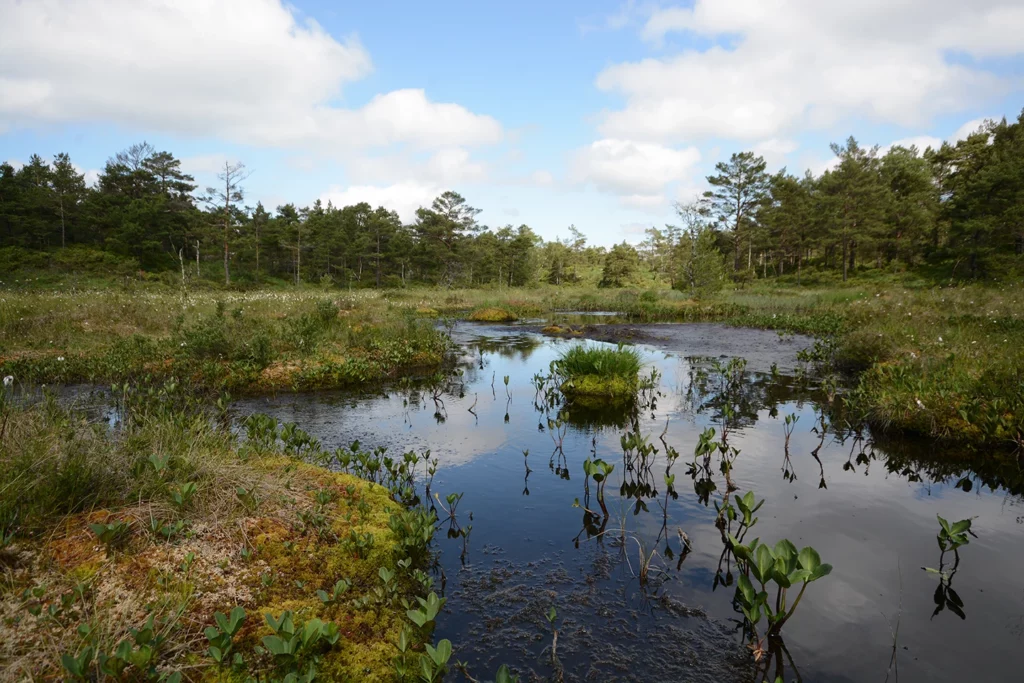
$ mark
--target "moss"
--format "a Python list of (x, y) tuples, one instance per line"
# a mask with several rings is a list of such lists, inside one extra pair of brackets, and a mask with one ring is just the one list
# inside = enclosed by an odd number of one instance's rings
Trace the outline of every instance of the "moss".
[[(172, 638), (162, 651), (160, 665), (170, 670), (188, 669), (193, 680), (243, 680), (255, 670), (266, 671), (270, 662), (253, 650), (270, 631), (264, 615), (292, 611), (297, 625), (314, 617), (337, 624), (342, 638), (318, 660), (319, 679), (345, 681), (391, 681), (395, 643), (407, 622), (400, 601), (356, 607), (354, 603), (380, 585), (379, 571), (383, 566), (395, 572), (400, 585), (397, 597), (412, 600), (415, 589), (397, 566), (397, 541), (389, 525), (391, 514), (402, 509), (386, 488), (344, 473), (337, 473), (279, 455), (250, 457), (243, 466), (252, 480), (259, 480), (263, 493), (257, 515), (237, 504), (204, 519), (188, 519), (192, 531), (170, 543), (155, 540), (143, 523), (136, 523), (124, 549), (108, 556), (85, 526), (91, 521), (112, 518), (141, 520), (153, 513), (149, 502), (129, 501), (133, 507), (115, 507), (67, 516), (30, 547), (40, 570), (23, 576), (17, 590), (0, 597), (0, 601), (18, 601), (21, 590), (39, 584), (47, 587), (44, 605), (80, 586), (87, 586), (88, 616), (104, 635), (98, 647), (107, 652), (151, 611), (159, 619), (179, 619), (191, 628), (168, 632), (186, 637), (179, 641)], [(54, 649), (32, 648), (42, 633), (34, 626), (12, 630), (0, 625), (0, 661), (19, 662), (19, 676), (30, 670), (34, 677), (49, 679), (61, 676), (60, 653), (78, 648), (77, 621), (71, 618), (58, 633), (44, 622), (31, 622), (53, 639)], [(248, 614), (234, 644), (252, 670), (247, 673), (218, 668), (206, 654), (207, 642), (190, 626), (212, 626), (214, 612), (227, 612), (240, 604)], [(315, 492), (327, 489), (336, 495), (326, 509), (328, 526), (319, 533), (302, 525), (297, 513), (313, 508)], [(315, 595), (318, 588), (329, 592), (342, 577), (353, 585), (345, 600), (327, 606)], [(236, 478), (225, 477), (222, 490), (205, 492), (222, 500), (235, 501)], [(373, 536), (372, 547), (361, 554), (347, 541), (352, 532)], [(223, 450), (209, 454), (239, 464), (226, 439)], [(245, 545), (254, 551), (249, 559), (242, 558), (238, 550)], [(12, 671), (0, 665), (0, 679)]]
[(559, 389), (567, 396), (604, 397), (622, 399), (629, 398), (635, 395), (637, 391), (637, 379), (620, 376), (611, 376), (583, 375), (564, 381)]
[(518, 320), (518, 316), (509, 309), (494, 307), (485, 307), (473, 310), (468, 316), (468, 320), (479, 322), (512, 322)]
[[(343, 638), (319, 661), (318, 668), (325, 680), (390, 681), (393, 677), (391, 665), (395, 644), (404, 625), (403, 610), (392, 607), (357, 609), (348, 601), (328, 607), (315, 597), (316, 589), (330, 591), (336, 581), (343, 578), (353, 583), (353, 599), (379, 585), (379, 568), (396, 569), (396, 542), (388, 524), (391, 513), (399, 507), (385, 488), (347, 474), (330, 472), (314, 466), (281, 458), (272, 463), (276, 467), (294, 466), (296, 478), (319, 489), (331, 489), (336, 495), (336, 513), (331, 522), (332, 538), (321, 538), (310, 532), (305, 534), (277, 520), (269, 520), (256, 540), (257, 555), (276, 579), (260, 596), (253, 614), (278, 616), (285, 610), (294, 611), (298, 622), (315, 617), (338, 624)], [(350, 532), (373, 535), (373, 546), (361, 556), (346, 542)], [(258, 628), (247, 634), (253, 646), (270, 631), (263, 619)]]

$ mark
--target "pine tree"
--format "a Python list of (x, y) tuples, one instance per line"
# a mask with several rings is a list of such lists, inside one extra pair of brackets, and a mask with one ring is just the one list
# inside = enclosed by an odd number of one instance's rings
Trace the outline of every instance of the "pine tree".
[(729, 162), (718, 162), (715, 167), (717, 174), (706, 178), (714, 189), (705, 193), (704, 197), (710, 201), (712, 210), (725, 229), (731, 231), (734, 244), (734, 270), (740, 270), (741, 248), (744, 242), (748, 251), (747, 268), (752, 268), (752, 250), (757, 226), (757, 212), (768, 195), (769, 183), (765, 160), (751, 152), (733, 153)]

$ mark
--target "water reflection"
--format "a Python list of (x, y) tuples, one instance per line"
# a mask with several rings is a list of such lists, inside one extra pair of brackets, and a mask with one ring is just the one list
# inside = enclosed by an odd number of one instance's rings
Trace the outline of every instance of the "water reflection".
[[(298, 423), (328, 444), (341, 445), (355, 439), (396, 449), (430, 449), (439, 462), (435, 491), (463, 492), (474, 517), (444, 522), (441, 559), (451, 610), (439, 624), (438, 636), (463, 644), (457, 655), (478, 674), (508, 662), (527, 678), (552, 676), (550, 651), (543, 652), (551, 630), (543, 615), (555, 604), (561, 623), (557, 655), (567, 680), (772, 680), (782, 670), (785, 680), (873, 680), (889, 663), (893, 638), (878, 615), (905, 601), (899, 642), (920, 657), (900, 664), (905, 680), (955, 680), (966, 675), (998, 680), (1015, 665), (1005, 651), (1018, 637), (1005, 625), (1020, 619), (1021, 605), (999, 597), (1008, 587), (1021, 587), (1012, 567), (1024, 558), (1020, 544), (996, 544), (997, 533), (1020, 532), (1001, 511), (1019, 509), (1024, 483), (1019, 463), (1009, 457), (951, 458), (926, 445), (897, 441), (848, 424), (837, 402), (831, 404), (809, 376), (751, 371), (741, 362), (644, 349), (645, 361), (663, 375), (658, 389), (625, 405), (571, 403), (541, 392), (533, 381), (570, 342), (514, 332), (491, 336), (484, 327), (463, 334), (462, 374), (370, 395), (295, 395), (236, 403), (239, 414), (261, 410)], [(749, 530), (739, 500), (752, 489), (764, 504), (756, 534), (814, 545), (837, 569), (814, 587), (781, 638), (750, 639), (734, 600), (739, 568), (730, 537), (746, 543)], [(897, 567), (934, 563), (934, 513), (979, 516), (987, 531), (964, 566), (940, 557), (938, 588), (920, 572), (902, 588)], [(942, 611), (964, 612), (965, 586), (971, 586), (971, 612), (987, 615), (971, 632), (955, 629), (961, 619), (927, 619), (942, 601)], [(986, 659), (964, 664), (925, 650), (949, 641), (980, 649)]]

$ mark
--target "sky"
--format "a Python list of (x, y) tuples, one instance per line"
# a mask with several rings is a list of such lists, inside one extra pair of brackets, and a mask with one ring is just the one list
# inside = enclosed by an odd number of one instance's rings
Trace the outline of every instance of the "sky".
[(673, 222), (674, 204), (699, 195), (715, 165), (737, 151), (752, 150), (765, 157), (770, 169), (820, 173), (834, 161), (828, 145), (853, 135), (864, 145), (936, 145), (963, 137), (987, 118), (1018, 118), (1024, 102), (1024, 0), (862, 0), (856, 3), (813, 0), (698, 0), (676, 3), (583, 0), (551, 2), (357, 2), (254, 0), (0, 0), (0, 158), (17, 166), (35, 152), (46, 158), (65, 151), (92, 182), (111, 155), (142, 139), (175, 155), (204, 188), (226, 161), (242, 161), (252, 173), (245, 182), (246, 203), (309, 205), (317, 199), (343, 205), (365, 201), (397, 210), (406, 222), (447, 188), (462, 193), (488, 227), (527, 224), (547, 240), (565, 236), (572, 223), (599, 245), (643, 240), (643, 229)]

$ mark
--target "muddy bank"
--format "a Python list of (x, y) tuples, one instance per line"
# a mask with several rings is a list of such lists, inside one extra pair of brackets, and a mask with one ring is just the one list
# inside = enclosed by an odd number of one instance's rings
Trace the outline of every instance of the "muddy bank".
[(773, 364), (781, 371), (791, 371), (798, 367), (797, 353), (813, 344), (813, 338), (802, 335), (780, 335), (777, 331), (737, 327), (716, 323), (676, 323), (614, 324), (585, 324), (559, 327), (557, 331), (541, 325), (523, 325), (511, 328), (561, 338), (590, 340), (614, 343), (645, 344), (672, 354), (687, 357), (702, 357), (719, 358), (742, 357), (748, 361), (747, 369), (756, 372), (769, 372)]

